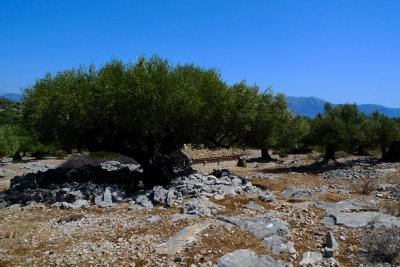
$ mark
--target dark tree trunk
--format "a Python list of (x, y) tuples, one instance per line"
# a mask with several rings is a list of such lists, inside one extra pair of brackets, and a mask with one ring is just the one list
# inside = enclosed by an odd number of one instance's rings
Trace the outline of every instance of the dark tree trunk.
[(155, 185), (167, 185), (170, 181), (170, 180), (176, 176), (178, 172), (190, 171), (189, 164), (189, 159), (182, 153), (176, 149), (172, 148), (164, 149), (162, 150), (158, 148), (152, 137), (148, 137), (146, 141), (145, 148), (141, 149), (130, 147), (129, 145), (118, 142), (117, 144), (99, 144), (95, 142), (88, 144), (89, 151), (103, 151), (117, 152), (132, 158), (140, 164), (143, 168), (142, 181), (144, 183), (144, 187), (149, 188)]
[(262, 149), (261, 152), (261, 158), (266, 161), (272, 161), (273, 159), (269, 154), (268, 149)]
[(369, 154), (365, 151), (364, 147), (360, 146), (358, 146), (357, 149), (357, 155), (362, 156), (368, 156)]
[(382, 161), (387, 162), (400, 162), (400, 142), (396, 142), (392, 143), (387, 153), (382, 157)]
[(323, 162), (326, 163), (330, 160), (335, 160), (335, 153), (337, 149), (337, 146), (333, 144), (328, 144), (326, 147), (326, 151), (325, 153)]
[(381, 145), (381, 154), (382, 158), (386, 158), (385, 157), (387, 153), (387, 150), (385, 146), (383, 145)]
[(12, 161), (15, 162), (21, 162), (22, 160), (21, 156), (19, 152), (16, 152), (13, 156)]

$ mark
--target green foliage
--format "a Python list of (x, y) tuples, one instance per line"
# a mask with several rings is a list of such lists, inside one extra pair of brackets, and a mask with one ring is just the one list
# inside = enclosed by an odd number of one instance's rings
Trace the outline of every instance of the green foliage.
[(359, 112), (356, 105), (346, 104), (333, 107), (328, 103), (325, 104), (325, 112), (316, 116), (311, 123), (311, 130), (310, 132), (311, 138), (308, 139), (313, 141), (315, 145), (325, 145), (326, 149), (325, 160), (332, 159), (334, 158), (335, 151), (341, 146), (342, 147), (353, 146), (360, 143), (360, 140), (365, 139), (363, 129), (365, 119), (365, 115)]
[(372, 125), (368, 128), (369, 137), (371, 141), (375, 146), (379, 146), (381, 149), (382, 156), (385, 156), (387, 150), (390, 146), (393, 143), (400, 140), (400, 122), (396, 119), (390, 118), (376, 111), (369, 116), (370, 125)]
[(247, 167), (247, 163), (246, 159), (244, 159), (240, 158), (239, 160), (238, 158), (237, 166), (240, 167)]
[(21, 104), (4, 98), (0, 98), (0, 126), (15, 126), (20, 124), (21, 122)]
[(287, 107), (284, 95), (280, 94), (275, 95), (269, 90), (267, 90), (258, 96), (257, 106), (253, 112), (254, 116), (250, 119), (251, 123), (245, 141), (246, 141), (245, 145), (252, 147), (259, 148), (265, 151), (271, 148), (278, 150), (283, 150), (296, 147), (296, 146), (301, 144), (301, 140), (309, 132), (309, 126), (303, 117), (295, 116)]
[(5, 126), (7, 127), (1, 127), (0, 130), (0, 158), (2, 158), (8, 156), (12, 156), (17, 150), (19, 145), (17, 137), (15, 136), (13, 131), (11, 127)]
[(283, 95), (274, 95), (270, 90), (260, 93), (258, 86), (248, 86), (244, 81), (228, 86), (215, 69), (205, 69), (192, 64), (172, 65), (166, 60), (155, 56), (148, 59), (142, 57), (133, 63), (126, 64), (114, 59), (99, 69), (81, 67), (60, 72), (55, 75), (48, 74), (26, 90), (23, 102), (23, 120), (36, 139), (45, 144), (56, 144), (66, 151), (87, 149), (91, 151), (114, 151), (134, 158), (142, 165), (145, 172), (159, 170), (149, 176), (167, 176), (172, 174), (166, 166), (172, 161), (168, 155), (186, 143), (201, 144), (211, 147), (229, 147), (233, 145), (244, 145), (259, 148), (287, 147), (295, 145), (308, 129), (302, 118), (294, 116), (287, 108)]
[(59, 154), (56, 158), (58, 160), (62, 160), (66, 158), (67, 156), (67, 154), (63, 153)]
[(89, 157), (100, 158), (111, 157), (115, 157), (115, 158), (119, 156), (119, 154), (118, 153), (102, 151), (98, 151), (100, 152), (90, 152), (86, 155)]

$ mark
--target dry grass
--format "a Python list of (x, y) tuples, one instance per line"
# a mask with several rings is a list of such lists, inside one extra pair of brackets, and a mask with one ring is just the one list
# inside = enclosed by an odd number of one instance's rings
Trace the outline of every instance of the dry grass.
[(313, 152), (315, 153), (308, 153), (306, 157), (309, 160), (319, 161), (320, 160), (323, 158), (323, 154), (321, 153), (317, 153)]
[(393, 262), (396, 257), (399, 256), (400, 250), (400, 229), (393, 227), (391, 228), (377, 229), (366, 232), (361, 242), (362, 246), (367, 249), (370, 260), (374, 262)]
[(400, 216), (400, 203), (396, 201), (389, 200), (385, 200), (382, 206), (389, 214), (390, 214), (394, 216)]
[(359, 180), (358, 181), (351, 184), (351, 189), (356, 192), (360, 194), (366, 195), (370, 195), (373, 192), (377, 190), (378, 186), (378, 184), (376, 180), (368, 178), (364, 178)]

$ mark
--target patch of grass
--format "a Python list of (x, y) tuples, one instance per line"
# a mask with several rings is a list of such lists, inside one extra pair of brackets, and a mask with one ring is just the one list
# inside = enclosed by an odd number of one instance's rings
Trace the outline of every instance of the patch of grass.
[(59, 154), (56, 159), (58, 160), (62, 160), (66, 158), (67, 156), (67, 154), (63, 153), (61, 154)]
[(353, 191), (355, 191), (359, 193), (359, 194), (368, 195), (377, 190), (378, 187), (377, 182), (378, 181), (368, 178), (364, 178), (362, 179), (361, 179), (351, 185)]
[(399, 256), (400, 252), (400, 229), (393, 227), (391, 228), (383, 228), (371, 230), (365, 233), (361, 241), (362, 246), (369, 252), (367, 254), (372, 262), (386, 262), (391, 263)]
[(394, 216), (400, 217), (400, 203), (392, 200), (386, 200), (383, 204), (383, 208), (390, 214)]
[(84, 216), (82, 215), (71, 215), (66, 217), (60, 218), (57, 222), (58, 224), (65, 223), (67, 223), (80, 220), (84, 218)]
[(335, 157), (338, 158), (348, 158), (349, 156), (349, 154), (345, 151), (339, 151), (335, 153)]
[(312, 160), (317, 161), (322, 159), (323, 155), (322, 153), (317, 153), (313, 152), (315, 153), (309, 153), (307, 154), (307, 158), (308, 160)]

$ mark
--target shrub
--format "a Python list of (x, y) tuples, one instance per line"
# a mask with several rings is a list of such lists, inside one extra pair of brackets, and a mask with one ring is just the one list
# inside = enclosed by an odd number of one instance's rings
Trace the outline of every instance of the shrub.
[(102, 151), (97, 151), (99, 152), (90, 152), (86, 155), (89, 157), (98, 158), (115, 158), (119, 156), (119, 154), (118, 153)]
[(13, 131), (11, 127), (1, 127), (0, 130), (0, 158), (2, 158), (8, 156), (12, 156), (17, 150), (19, 145), (17, 137), (15, 136)]
[(395, 258), (399, 255), (400, 251), (400, 229), (393, 227), (391, 228), (384, 228), (376, 229), (366, 232), (364, 236), (361, 241), (362, 246), (368, 251), (368, 255), (371, 261), (376, 262), (393, 262)]
[(58, 160), (62, 160), (66, 158), (64, 157), (68, 156), (64, 153), (60, 154), (59, 154), (56, 159)]
[(247, 163), (246, 159), (238, 159), (238, 161), (237, 166), (240, 167), (247, 167)]
[(357, 192), (361, 194), (368, 195), (374, 191), (378, 190), (377, 189), (377, 183), (375, 180), (368, 178), (364, 178), (352, 184), (352, 189)]

